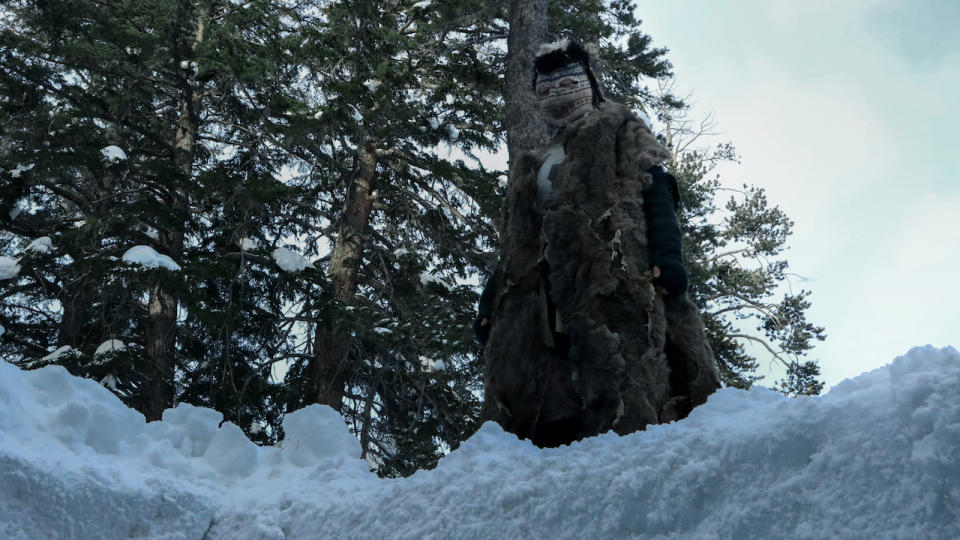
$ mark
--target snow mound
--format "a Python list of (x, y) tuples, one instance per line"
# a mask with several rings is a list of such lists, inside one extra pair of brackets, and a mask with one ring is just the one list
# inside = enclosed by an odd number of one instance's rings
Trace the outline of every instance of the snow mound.
[(165, 268), (174, 271), (178, 271), (182, 268), (170, 257), (156, 252), (152, 247), (144, 245), (138, 245), (127, 250), (122, 257), (122, 260), (130, 263), (139, 265), (148, 268)]
[(288, 436), (279, 447), (256, 447), (216, 412), (184, 405), (164, 412), (163, 421), (147, 424), (96, 382), (74, 378), (58, 366), (23, 372), (0, 361), (0, 538), (114, 538), (136, 536), (155, 538), (561, 538), (756, 539), (779, 538), (901, 538), (954, 539), (960, 534), (960, 352), (927, 347), (913, 349), (887, 366), (842, 383), (822, 397), (789, 399), (763, 388), (720, 390), (685, 420), (623, 437), (608, 434), (558, 449), (538, 449), (489, 422), (432, 470), (395, 480), (378, 479), (366, 470), (358, 443), (332, 409), (315, 405), (288, 415), (283, 423)]
[(111, 164), (120, 162), (128, 159), (126, 154), (119, 146), (111, 145), (101, 149), (100, 153), (104, 161)]
[(49, 236), (42, 236), (32, 241), (25, 249), (25, 251), (34, 251), (40, 253), (51, 253), (54, 248), (52, 241)]
[(11, 279), (17, 277), (21, 269), (20, 265), (18, 264), (18, 260), (5, 256), (0, 256), (0, 280)]
[(288, 272), (296, 272), (312, 266), (310, 262), (301, 255), (285, 247), (278, 247), (272, 252), (272, 256), (281, 269)]
[(58, 362), (63, 356), (77, 352), (71, 346), (67, 345), (68, 346), (62, 346), (58, 348), (49, 354), (41, 358), (41, 361), (46, 362)]
[(110, 339), (98, 346), (94, 353), (94, 357), (105, 355), (109, 353), (118, 352), (126, 349), (125, 343), (117, 339)]

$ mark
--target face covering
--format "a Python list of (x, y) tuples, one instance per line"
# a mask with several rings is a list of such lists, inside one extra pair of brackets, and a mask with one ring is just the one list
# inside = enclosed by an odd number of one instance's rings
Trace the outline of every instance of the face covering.
[(536, 91), (541, 112), (545, 120), (549, 125), (561, 128), (565, 127), (593, 109), (593, 98), (591, 85), (585, 70), (578, 64), (572, 64), (546, 74), (538, 75), (536, 83)]

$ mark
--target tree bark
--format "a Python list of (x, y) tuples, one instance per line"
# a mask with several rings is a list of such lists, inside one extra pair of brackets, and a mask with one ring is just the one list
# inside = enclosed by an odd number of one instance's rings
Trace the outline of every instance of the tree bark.
[[(162, 274), (155, 274), (150, 285), (147, 322), (145, 330), (145, 346), (148, 363), (148, 370), (141, 400), (141, 411), (148, 421), (160, 420), (165, 409), (174, 407), (174, 388), (178, 300), (171, 287)], [(174, 217), (184, 217), (189, 207), (189, 195), (184, 186), (192, 177), (195, 145), (199, 128), (199, 112), (201, 105), (201, 95), (188, 78), (184, 75), (181, 80), (182, 90), (178, 122), (173, 142), (173, 160), (179, 177), (170, 191), (170, 204)], [(177, 222), (175, 226), (159, 232), (160, 242), (168, 256), (176, 260), (182, 259), (186, 225), (182, 222)], [(204, 36), (206, 13), (201, 10), (198, 14), (192, 49), (203, 41)]]
[(374, 200), (373, 191), (377, 161), (375, 150), (372, 144), (368, 142), (358, 147), (358, 169), (351, 185), (335, 243), (331, 255), (330, 272), (333, 280), (335, 293), (338, 300), (347, 304), (351, 304), (355, 293), (357, 276), (364, 246), (364, 235), (368, 225)]
[[(344, 208), (338, 232), (331, 255), (330, 272), (334, 286), (335, 298), (349, 306), (355, 299), (358, 272), (363, 254), (365, 234), (369, 224), (374, 198), (373, 190), (376, 177), (377, 155), (373, 144), (368, 141), (358, 147), (357, 167)], [(340, 412), (348, 373), (346, 366), (351, 351), (350, 334), (339, 328), (336, 321), (318, 322), (314, 345), (314, 353), (308, 364), (306, 372), (307, 381), (305, 403), (319, 403), (328, 405)]]
[(510, 28), (504, 80), (505, 122), (509, 160), (509, 178), (515, 178), (515, 167), (523, 153), (533, 150), (543, 143), (546, 135), (546, 126), (541, 117), (535, 95), (531, 87), (533, 75), (534, 58), (539, 45), (545, 40), (548, 26), (547, 17), (548, 0), (511, 0), (510, 15)]

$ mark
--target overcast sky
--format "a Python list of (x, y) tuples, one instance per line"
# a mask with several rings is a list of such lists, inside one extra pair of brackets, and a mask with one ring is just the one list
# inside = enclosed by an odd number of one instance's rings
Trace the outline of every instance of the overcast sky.
[(884, 364), (916, 345), (960, 346), (960, 294), (955, 275), (960, 274), (960, 133), (960, 0), (756, 0), (752, 1), (638, 0), (638, 14), (656, 46), (669, 47), (680, 94), (691, 90), (697, 114), (714, 113), (722, 139), (735, 143), (743, 163), (723, 168), (721, 180), (737, 187), (746, 182), (766, 188), (770, 201), (780, 206), (796, 222), (787, 255), (792, 270), (810, 279), (793, 285), (813, 291), (810, 320), (827, 328), (828, 338), (811, 353), (820, 360), (827, 386)]

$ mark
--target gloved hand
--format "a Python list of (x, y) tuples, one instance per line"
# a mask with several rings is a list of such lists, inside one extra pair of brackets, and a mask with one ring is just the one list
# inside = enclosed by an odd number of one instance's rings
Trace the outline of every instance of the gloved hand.
[(485, 317), (478, 317), (474, 322), (474, 330), (475, 340), (483, 347), (488, 341), (491, 329), (491, 323), (489, 319)]
[(652, 272), (652, 283), (656, 286), (664, 289), (666, 296), (677, 296), (683, 294), (688, 289), (688, 277), (686, 271), (682, 265), (674, 263), (665, 263), (653, 267)]

